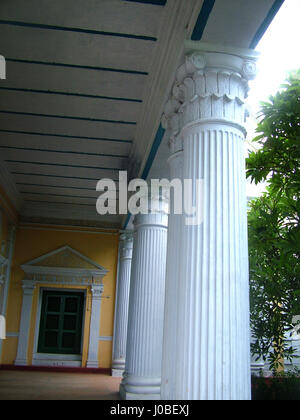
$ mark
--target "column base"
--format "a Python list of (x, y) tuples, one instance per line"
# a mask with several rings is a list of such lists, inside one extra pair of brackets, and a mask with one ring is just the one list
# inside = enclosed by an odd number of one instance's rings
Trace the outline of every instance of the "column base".
[(87, 361), (86, 368), (99, 368), (99, 362), (97, 361)]
[(122, 382), (120, 386), (120, 395), (122, 400), (161, 400), (160, 392), (161, 378), (149, 378), (133, 377), (129, 377), (125, 374)]
[(112, 377), (118, 377), (122, 378), (123, 377), (124, 369), (114, 369), (113, 367), (112, 372)]
[(115, 377), (123, 377), (123, 374), (125, 370), (125, 359), (114, 359), (112, 365), (112, 376)]
[(25, 359), (17, 359), (16, 361), (15, 359), (14, 365), (17, 366), (28, 366), (28, 361)]
[(130, 392), (126, 390), (126, 385), (121, 384), (120, 387), (120, 395), (122, 400), (147, 400), (160, 400), (160, 393), (155, 394), (147, 393), (136, 393)]

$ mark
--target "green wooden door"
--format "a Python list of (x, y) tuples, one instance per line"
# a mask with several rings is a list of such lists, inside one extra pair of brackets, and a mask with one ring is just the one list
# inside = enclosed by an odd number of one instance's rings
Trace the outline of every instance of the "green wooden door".
[(84, 293), (47, 291), (43, 291), (40, 327), (38, 350), (39, 353), (65, 354), (77, 354), (81, 354), (82, 327), (84, 299)]

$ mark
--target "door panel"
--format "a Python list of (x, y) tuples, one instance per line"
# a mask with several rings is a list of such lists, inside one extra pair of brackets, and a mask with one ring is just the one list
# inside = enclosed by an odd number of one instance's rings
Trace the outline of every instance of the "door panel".
[(40, 326), (38, 350), (39, 353), (70, 354), (80, 354), (81, 350), (83, 312), (84, 300), (84, 293), (44, 291), (43, 295)]

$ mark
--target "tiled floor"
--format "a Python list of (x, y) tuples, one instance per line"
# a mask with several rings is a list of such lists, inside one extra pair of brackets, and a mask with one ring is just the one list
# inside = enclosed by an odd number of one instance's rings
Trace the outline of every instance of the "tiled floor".
[(8, 371), (0, 370), (0, 400), (120, 400), (118, 391), (121, 379), (112, 377), (107, 375), (97, 374), (53, 372)]

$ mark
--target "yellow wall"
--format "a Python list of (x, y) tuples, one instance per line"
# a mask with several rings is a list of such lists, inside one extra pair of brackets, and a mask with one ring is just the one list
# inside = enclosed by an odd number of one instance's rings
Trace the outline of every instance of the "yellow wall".
[[(103, 278), (104, 290), (101, 308), (101, 324), (99, 336), (111, 337), (113, 333), (114, 309), (118, 248), (118, 234), (114, 231), (106, 232), (90, 229), (86, 230), (80, 229), (73, 230), (69, 228), (52, 228), (45, 226), (22, 226), (17, 227), (15, 250), (12, 268), (7, 310), (7, 333), (18, 333), (19, 329), (23, 291), (22, 284), (24, 273), (20, 267), (22, 264), (62, 247), (68, 245), (102, 266), (110, 272)], [(52, 285), (40, 284), (34, 292), (29, 343), (28, 361), (31, 365), (35, 333), (38, 302), (40, 287), (48, 287)], [(8, 337), (3, 346), (2, 364), (13, 364), (16, 357), (18, 340), (14, 337)], [(99, 341), (99, 368), (111, 368), (112, 342)], [(86, 307), (83, 350), (83, 367), (87, 359), (90, 316), (90, 292), (87, 286), (87, 303)], [(79, 288), (84, 289), (85, 287), (68, 286), (72, 288)]]

